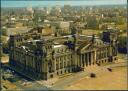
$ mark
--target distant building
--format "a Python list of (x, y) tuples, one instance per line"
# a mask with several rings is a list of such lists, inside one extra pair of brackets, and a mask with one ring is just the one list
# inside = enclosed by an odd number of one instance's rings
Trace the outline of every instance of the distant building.
[(8, 28), (6, 31), (7, 36), (18, 34), (20, 34), (28, 32), (30, 29), (31, 28), (22, 27), (19, 27), (15, 28)]
[(59, 24), (60, 28), (65, 29), (69, 29), (70, 23), (68, 22), (60, 22), (60, 26)]
[(70, 22), (58, 21), (54, 22), (53, 23), (52, 21), (51, 26), (54, 26), (55, 27), (54, 32), (55, 34), (57, 32), (59, 35), (68, 34), (70, 33)]
[(52, 27), (53, 26), (56, 26), (58, 28), (65, 29), (69, 29), (70, 25), (70, 23), (69, 22), (59, 21), (53, 21), (55, 22), (51, 22)]

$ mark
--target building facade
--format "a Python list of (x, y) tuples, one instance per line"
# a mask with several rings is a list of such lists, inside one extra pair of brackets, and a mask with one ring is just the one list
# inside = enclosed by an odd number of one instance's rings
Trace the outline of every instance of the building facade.
[(10, 40), (9, 44), (10, 48), (10, 65), (13, 67), (17, 67), (21, 69), (29, 74), (31, 74), (35, 77), (41, 79), (46, 80), (50, 78), (52, 78), (56, 76), (61, 75), (68, 73), (77, 72), (83, 70), (84, 68), (86, 72), (86, 67), (92, 65), (96, 64), (100, 64), (108, 62), (112, 62), (117, 60), (117, 48), (115, 39), (114, 42), (110, 37), (111, 42), (109, 41), (105, 41), (104, 38), (106, 38), (105, 36), (109, 37), (111, 36), (111, 32), (109, 35), (105, 32), (103, 34), (104, 37), (101, 39), (93, 35), (94, 36), (87, 36), (83, 35), (75, 34), (64, 36), (56, 37), (46, 36), (42, 36), (39, 34), (34, 35), (34, 34), (29, 35), (31, 34), (16, 35), (10, 36)]

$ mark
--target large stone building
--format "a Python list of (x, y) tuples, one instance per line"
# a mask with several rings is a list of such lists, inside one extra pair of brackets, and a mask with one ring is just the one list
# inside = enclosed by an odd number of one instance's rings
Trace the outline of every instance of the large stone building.
[[(109, 33), (108, 35), (106, 31), (104, 32), (103, 33), (103, 39), (101, 39), (93, 35), (94, 36), (90, 36), (80, 35), (77, 33), (72, 33), (72, 35), (62, 36), (58, 37), (50, 36), (43, 36), (39, 34), (41, 33), (31, 34), (33, 33), (28, 33), (20, 35), (16, 35), (10, 36), (10, 44), (9, 42), (10, 48), (10, 65), (15, 68), (16, 67), (21, 69), (23, 73), (24, 72), (27, 72), (28, 74), (32, 74), (32, 76), (40, 79), (46, 80), (50, 78), (52, 78), (56, 76), (72, 72), (76, 72), (85, 69), (86, 72), (86, 67), (92, 65), (97, 64), (101, 64), (107, 62), (112, 62), (116, 60), (117, 60), (117, 51), (116, 40), (118, 39), (113, 40), (109, 37), (113, 36), (110, 31), (108, 31)], [(111, 41), (106, 41), (106, 36)]]

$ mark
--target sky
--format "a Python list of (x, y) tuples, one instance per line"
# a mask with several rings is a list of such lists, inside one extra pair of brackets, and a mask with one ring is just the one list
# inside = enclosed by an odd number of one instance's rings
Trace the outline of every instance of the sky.
[(1, 7), (24, 7), (33, 6), (31, 7), (38, 6), (43, 6), (41, 7), (45, 6), (49, 6), (60, 5), (62, 6), (66, 4), (67, 5), (106, 5), (121, 4), (127, 4), (127, 0), (77, 0), (79, 1), (73, 0), (64, 0), (66, 1), (62, 0), (48, 0), (50, 1), (46, 0), (43, 1), (39, 0), (34, 0), (36, 1), (33, 0), (29, 1), (25, 0), (27, 1), (23, 0), (18, 0), (20, 1), (16, 0), (15, 1), (11, 0), (13, 1), (5, 0), (1, 0)]

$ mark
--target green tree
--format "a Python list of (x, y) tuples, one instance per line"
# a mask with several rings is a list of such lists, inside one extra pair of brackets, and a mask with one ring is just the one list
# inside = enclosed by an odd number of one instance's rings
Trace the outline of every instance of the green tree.
[(116, 20), (116, 24), (120, 25), (124, 24), (124, 22), (123, 18), (117, 18)]
[(96, 21), (96, 17), (92, 16), (88, 16), (86, 22), (87, 20), (87, 28), (92, 29), (97, 29), (99, 26), (99, 24), (97, 20)]

